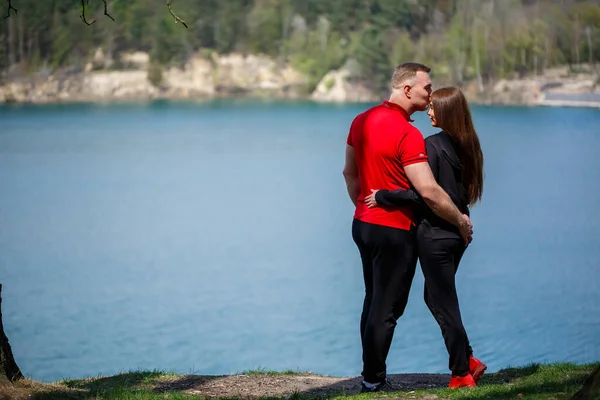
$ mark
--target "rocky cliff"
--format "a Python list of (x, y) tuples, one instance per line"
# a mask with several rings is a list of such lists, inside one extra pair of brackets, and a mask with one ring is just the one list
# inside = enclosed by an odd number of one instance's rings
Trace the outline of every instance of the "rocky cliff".
[[(99, 48), (88, 64), (81, 71), (68, 70), (50, 74), (12, 80), (0, 86), (0, 103), (16, 102), (22, 103), (69, 102), (87, 101), (98, 102), (121, 100), (183, 99), (243, 96), (294, 99), (311, 99), (318, 102), (373, 102), (381, 100), (381, 96), (372, 92), (360, 77), (360, 66), (352, 59), (339, 69), (328, 72), (310, 94), (307, 77), (288, 65), (266, 56), (234, 53), (223, 55), (203, 53), (194, 54), (184, 65), (162, 68), (151, 64), (147, 53), (139, 52), (122, 54), (119, 60), (111, 60)], [(542, 75), (532, 76), (521, 79), (505, 79), (480, 85), (475, 82), (466, 83), (462, 88), (471, 102), (486, 104), (545, 105), (600, 107), (600, 77), (593, 66), (583, 66), (587, 73), (572, 74), (567, 67), (548, 69)]]
[(567, 66), (548, 69), (542, 74), (516, 79), (503, 79), (496, 82), (490, 82), (481, 90), (475, 81), (463, 87), (470, 102), (497, 105), (560, 106), (593, 107), (600, 108), (600, 74), (596, 72), (593, 66), (581, 66), (584, 72), (572, 73)]
[(105, 58), (99, 50), (88, 65), (81, 71), (63, 71), (59, 73), (13, 80), (0, 86), (0, 102), (37, 103), (71, 101), (108, 101), (129, 99), (184, 98), (209, 98), (217, 96), (245, 95), (294, 98), (306, 96), (307, 78), (287, 65), (282, 65), (270, 58), (262, 56), (237, 54), (219, 55), (194, 55), (183, 66), (158, 69), (150, 64), (148, 54), (139, 52), (123, 55), (119, 61), (120, 68), (116, 69), (114, 62)]
[(365, 86), (359, 77), (359, 66), (355, 60), (350, 59), (343, 67), (338, 70), (329, 71), (321, 80), (311, 95), (311, 99), (320, 102), (371, 102), (381, 100), (369, 88)]

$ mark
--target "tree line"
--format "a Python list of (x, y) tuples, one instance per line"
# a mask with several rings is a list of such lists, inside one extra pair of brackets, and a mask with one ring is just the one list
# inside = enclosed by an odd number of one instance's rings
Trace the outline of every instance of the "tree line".
[[(5, 77), (52, 71), (61, 68), (82, 68), (96, 48), (101, 47), (118, 64), (120, 53), (138, 50), (149, 52), (153, 63), (160, 66), (181, 64), (198, 51), (223, 53), (236, 52), (265, 54), (291, 64), (310, 78), (313, 85), (328, 71), (340, 67), (349, 59), (355, 59), (359, 67), (356, 75), (377, 90), (385, 90), (391, 69), (401, 61), (416, 60), (432, 66), (435, 77), (459, 84), (475, 79), (481, 85), (508, 76), (540, 73), (550, 66), (566, 64), (577, 70), (582, 64), (593, 65), (600, 60), (600, 0), (170, 0), (182, 23), (177, 23), (162, 0), (5, 0), (19, 12), (6, 8), (8, 17), (0, 21), (0, 69)], [(87, 20), (82, 21), (82, 4), (86, 7)]]

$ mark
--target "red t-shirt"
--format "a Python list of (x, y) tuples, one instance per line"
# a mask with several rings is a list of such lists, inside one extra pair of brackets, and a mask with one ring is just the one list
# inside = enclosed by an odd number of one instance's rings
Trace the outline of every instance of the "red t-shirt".
[(412, 164), (427, 161), (424, 138), (417, 128), (410, 124), (410, 118), (406, 111), (397, 104), (384, 101), (383, 103), (371, 108), (357, 116), (352, 123), (346, 144), (354, 147), (361, 191), (358, 199), (354, 216), (358, 220), (369, 223), (407, 230), (414, 224), (412, 208), (408, 207), (395, 208), (387, 207), (379, 207), (368, 208), (363, 199), (370, 194), (372, 189), (410, 189), (410, 184), (403, 167)]

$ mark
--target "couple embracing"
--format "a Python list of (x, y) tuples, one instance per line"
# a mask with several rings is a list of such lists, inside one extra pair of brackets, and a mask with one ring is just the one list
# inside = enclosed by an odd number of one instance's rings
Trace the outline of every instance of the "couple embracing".
[[(362, 262), (365, 287), (365, 295), (360, 324), (363, 365), (362, 392), (397, 391), (386, 377), (386, 360), (391, 344), (397, 320), (405, 310), (418, 258), (425, 278), (424, 300), (439, 325), (449, 354), (450, 388), (475, 386), (487, 367), (474, 356), (461, 317), (455, 282), (455, 275), (461, 258), (472, 238), (473, 231), (468, 208), (481, 199), (483, 186), (483, 156), (467, 102), (461, 90), (452, 86), (432, 91), (429, 67), (418, 63), (403, 63), (396, 68), (392, 77), (392, 91), (390, 99), (360, 114), (353, 120), (347, 140), (344, 173), (349, 196), (356, 207), (352, 228), (352, 236), (358, 248)], [(424, 140), (419, 130), (411, 124), (412, 113), (427, 110), (433, 126), (442, 130)]]

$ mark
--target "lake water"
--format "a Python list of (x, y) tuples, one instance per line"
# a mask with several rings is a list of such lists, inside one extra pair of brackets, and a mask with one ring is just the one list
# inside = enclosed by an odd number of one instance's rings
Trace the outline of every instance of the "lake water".
[[(347, 130), (353, 117), (369, 105), (320, 105), (304, 102), (217, 101), (208, 103), (164, 102), (145, 104), (29, 106), (0, 108), (0, 282), (3, 286), (4, 325), (18, 363), (26, 376), (43, 381), (110, 374), (137, 369), (171, 370), (182, 373), (227, 374), (251, 369), (296, 370), (342, 376), (361, 374), (359, 320), (364, 290), (359, 256), (350, 234), (353, 209), (341, 174)], [(475, 239), (462, 261), (457, 280), (463, 316), (476, 355), (489, 365), (491, 372), (512, 365), (555, 361), (600, 362), (600, 109), (472, 107), (485, 156), (486, 176), (483, 203), (473, 209)], [(439, 329), (422, 301), (423, 278), (417, 272), (406, 313), (399, 322), (388, 360), (388, 372), (447, 372), (447, 357)], [(414, 117), (425, 136), (435, 133), (422, 113)]]

